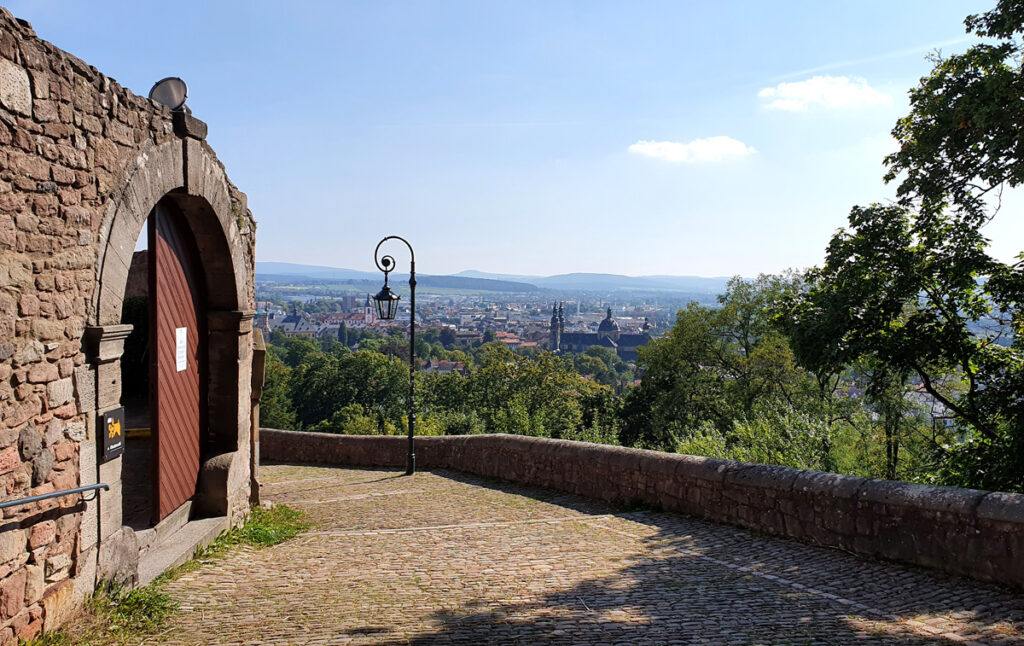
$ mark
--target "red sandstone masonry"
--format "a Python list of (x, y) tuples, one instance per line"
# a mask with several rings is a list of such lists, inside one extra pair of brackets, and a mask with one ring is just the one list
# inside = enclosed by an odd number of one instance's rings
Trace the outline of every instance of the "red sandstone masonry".
[[(611, 502), (643, 504), (874, 557), (882, 557), (962, 575), (1024, 587), (1024, 495), (883, 481), (812, 471), (561, 440), (505, 435), (477, 435), (416, 438), (417, 467), (422, 470), (451, 469), (514, 482), (539, 486)], [(362, 467), (405, 467), (406, 438), (398, 436), (346, 436), (261, 429), (261, 459), (276, 461)]]
[[(184, 170), (184, 150), (192, 151), (188, 182), (198, 192), (220, 181), (223, 170), (206, 144), (176, 134), (171, 111), (133, 93), (78, 58), (37, 37), (31, 26), (0, 6), (0, 500), (9, 500), (97, 482), (98, 471), (91, 429), (100, 397), (114, 407), (120, 396), (120, 371), (116, 356), (104, 358), (104, 365), (85, 355), (84, 331), (119, 322), (120, 291), (128, 269), (110, 250), (121, 249), (130, 257), (135, 241), (125, 220), (167, 192), (148, 193)], [(61, 625), (74, 601), (91, 592), (94, 581), (120, 554), (113, 548), (100, 552), (121, 527), (119, 490), (115, 482), (105, 501), (84, 512), (80, 496), (11, 507), (0, 513), (0, 645)], [(251, 277), (254, 225), (243, 195), (228, 184), (227, 204), (208, 206), (236, 217), (238, 237), (228, 242), (237, 247)], [(214, 258), (205, 269), (227, 274), (234, 268), (216, 266)], [(245, 303), (252, 304), (252, 282), (245, 284)], [(241, 356), (231, 358), (247, 373), (249, 363)], [(184, 177), (166, 189), (184, 188)], [(107, 467), (111, 477), (120, 477), (112, 464)], [(99, 311), (103, 302), (118, 306)], [(233, 401), (224, 408), (238, 410)]]

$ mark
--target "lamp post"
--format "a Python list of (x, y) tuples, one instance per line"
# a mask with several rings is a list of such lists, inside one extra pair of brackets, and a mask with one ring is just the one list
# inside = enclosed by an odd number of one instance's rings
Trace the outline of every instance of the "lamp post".
[(414, 396), (416, 363), (415, 352), (415, 261), (413, 249), (407, 240), (398, 236), (387, 236), (380, 241), (375, 250), (375, 264), (384, 273), (385, 283), (374, 299), (379, 317), (384, 320), (393, 320), (397, 313), (400, 296), (392, 292), (388, 284), (388, 274), (395, 269), (395, 259), (389, 255), (380, 256), (380, 248), (386, 242), (393, 239), (401, 241), (408, 247), (410, 254), (410, 321), (409, 336), (410, 340), (409, 357), (409, 375), (410, 373), (408, 408), (408, 451), (406, 475), (412, 475), (415, 471), (414, 437), (415, 433), (415, 417)]

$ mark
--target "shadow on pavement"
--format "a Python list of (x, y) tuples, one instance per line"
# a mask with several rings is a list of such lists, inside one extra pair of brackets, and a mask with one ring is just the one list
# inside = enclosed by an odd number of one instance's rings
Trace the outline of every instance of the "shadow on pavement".
[(432, 614), (442, 628), (427, 634), (380, 642), (396, 644), (482, 643), (696, 644), (961, 644), (965, 635), (979, 642), (1020, 643), (1024, 629), (1024, 596), (1004, 588), (867, 559), (673, 514), (648, 511), (616, 511), (608, 505), (546, 490), (450, 472), (435, 472), (436, 475), (517, 495), (526, 495), (590, 514), (615, 513), (608, 529), (593, 521), (594, 531), (619, 531), (628, 542), (634, 532), (622, 532), (620, 525), (637, 530), (638, 551), (614, 574), (592, 578), (567, 589), (553, 590), (532, 604), (483, 601)]

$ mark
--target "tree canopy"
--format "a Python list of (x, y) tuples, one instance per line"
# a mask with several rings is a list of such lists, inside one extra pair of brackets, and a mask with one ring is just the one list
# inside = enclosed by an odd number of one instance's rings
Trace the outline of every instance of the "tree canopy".
[(1024, 182), (1024, 74), (1021, 66), (1024, 1), (1002, 0), (992, 12), (966, 18), (968, 32), (997, 41), (975, 45), (963, 54), (945, 57), (935, 54), (933, 71), (910, 91), (911, 112), (892, 131), (901, 148), (887, 158), (887, 181), (898, 181), (899, 203), (852, 208), (847, 229), (836, 234), (829, 245), (824, 266), (808, 273), (809, 290), (793, 299), (785, 320), (800, 362), (820, 372), (836, 371), (863, 359), (885, 368), (874, 392), (882, 393), (893, 378), (919, 380), (922, 388), (956, 416), (966, 433), (962, 440), (936, 447), (946, 483), (1019, 491), (1024, 485), (1024, 360), (1020, 304), (1024, 289), (1021, 261), (1006, 265), (990, 255), (982, 227), (995, 215), (1001, 190)]

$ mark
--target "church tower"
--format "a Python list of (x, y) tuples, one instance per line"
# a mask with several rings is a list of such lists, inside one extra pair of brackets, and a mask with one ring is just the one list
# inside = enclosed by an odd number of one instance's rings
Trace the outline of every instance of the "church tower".
[(565, 334), (564, 302), (560, 302), (558, 309), (558, 317), (559, 339), (559, 347), (561, 352), (561, 346), (564, 340)]
[(369, 325), (375, 323), (376, 321), (374, 310), (369, 293), (367, 293), (365, 303), (363, 308), (364, 318), (365, 323)]
[(552, 315), (550, 322), (550, 337), (549, 348), (551, 352), (556, 353), (560, 352), (561, 334), (561, 330), (559, 326), (559, 320), (557, 306), (553, 304)]

